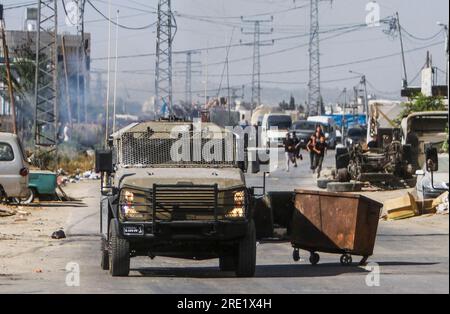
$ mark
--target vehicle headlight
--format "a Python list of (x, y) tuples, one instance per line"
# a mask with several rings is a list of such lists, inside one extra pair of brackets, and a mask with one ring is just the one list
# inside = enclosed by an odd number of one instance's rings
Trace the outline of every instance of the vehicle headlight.
[(227, 210), (225, 214), (226, 219), (227, 218), (236, 219), (244, 218), (245, 216), (246, 201), (245, 200), (245, 192), (243, 191), (237, 191), (233, 192), (233, 204), (232, 208)]
[(329, 133), (325, 133), (325, 138), (328, 139), (330, 135)]
[(151, 207), (149, 194), (145, 192), (126, 189), (121, 192), (119, 208), (120, 208), (120, 218), (124, 220), (135, 221), (143, 221), (151, 219)]

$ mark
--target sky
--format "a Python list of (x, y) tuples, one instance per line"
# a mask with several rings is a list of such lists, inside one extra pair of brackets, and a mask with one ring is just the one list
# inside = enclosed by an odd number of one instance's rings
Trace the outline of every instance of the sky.
[[(228, 45), (232, 43), (229, 49), (229, 64), (230, 86), (240, 86), (251, 82), (253, 47), (248, 45), (254, 38), (245, 33), (253, 29), (248, 20), (261, 19), (266, 20), (262, 27), (268, 34), (262, 35), (261, 40), (268, 44), (275, 38), (274, 44), (261, 47), (261, 65), (263, 93), (265, 88), (277, 87), (288, 91), (306, 88), (308, 80), (309, 0), (172, 0), (172, 9), (175, 15), (177, 29), (172, 50), (176, 52), (199, 48), (201, 53), (193, 55), (193, 69), (200, 73), (193, 76), (194, 97), (203, 95), (206, 67), (209, 76), (208, 85), (210, 89), (217, 88), (221, 81), (223, 87), (227, 87), (227, 77), (223, 75)], [(385, 23), (377, 27), (362, 26), (370, 12), (366, 11), (367, 0), (340, 0), (328, 1), (322, 0), (319, 9), (321, 32), (321, 78), (323, 88), (352, 89), (360, 80), (351, 71), (365, 74), (369, 83), (369, 91), (385, 98), (398, 97), (403, 74), (399, 37), (394, 38), (383, 31), (389, 28)], [(119, 23), (127, 27), (137, 28), (154, 24), (149, 28), (142, 30), (129, 30), (120, 28), (118, 32), (119, 70), (119, 91), (140, 102), (153, 96), (156, 41), (156, 14), (157, 0), (111, 0), (114, 20), (119, 9)], [(445, 83), (446, 56), (445, 51), (445, 36), (438, 25), (438, 21), (448, 23), (449, 0), (378, 0), (381, 19), (399, 12), (401, 24), (406, 31), (404, 35), (407, 69), (410, 85), (420, 85), (419, 71), (424, 64), (427, 50), (431, 51), (434, 65), (440, 69), (438, 76), (440, 83)], [(89, 0), (94, 5), (86, 4), (86, 31), (92, 34), (92, 70), (103, 72), (107, 69), (108, 39), (108, 22), (92, 6), (108, 16), (108, 0)], [(0, 0), (5, 6), (5, 21), (8, 29), (21, 29), (24, 22), (25, 8), (10, 9), (15, 5), (28, 4), (32, 0)], [(176, 99), (183, 98), (184, 92), (184, 53), (177, 53), (173, 55), (174, 71), (174, 93)], [(59, 0), (60, 31), (74, 33), (74, 28), (65, 25), (64, 11)], [(111, 53), (115, 54), (115, 25), (112, 29), (113, 39)]]

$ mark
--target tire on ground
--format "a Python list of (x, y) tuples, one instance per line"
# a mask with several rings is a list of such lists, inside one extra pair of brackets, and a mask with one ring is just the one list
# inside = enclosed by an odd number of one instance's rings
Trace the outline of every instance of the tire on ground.
[(357, 192), (361, 191), (364, 185), (363, 183), (349, 182), (345, 183), (339, 182), (332, 182), (334, 183), (329, 183), (327, 187), (328, 192)]
[(318, 188), (323, 189), (327, 189), (327, 187), (329, 183), (334, 182), (334, 180), (326, 179), (319, 179), (317, 182), (317, 184)]
[(107, 240), (102, 238), (101, 243), (102, 241), (101, 248), (101, 266), (102, 270), (109, 270), (109, 254), (108, 249)]
[(125, 277), (129, 275), (130, 267), (130, 247), (128, 241), (120, 237), (118, 222), (113, 219), (110, 223), (109, 229), (110, 239), (109, 266), (110, 274), (114, 277)]
[(249, 224), (247, 233), (245, 237), (239, 242), (238, 247), (238, 252), (236, 262), (236, 275), (239, 277), (253, 277), (255, 273), (256, 267), (256, 234), (255, 225), (252, 219)]

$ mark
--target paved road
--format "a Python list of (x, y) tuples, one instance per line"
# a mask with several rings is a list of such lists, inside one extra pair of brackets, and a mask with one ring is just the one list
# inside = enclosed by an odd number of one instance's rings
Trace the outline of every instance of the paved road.
[[(298, 263), (292, 261), (292, 250), (289, 243), (259, 243), (258, 248), (257, 270), (255, 278), (245, 279), (235, 278), (233, 273), (219, 273), (217, 260), (197, 262), (164, 258), (137, 258), (132, 260), (132, 269), (130, 278), (111, 278), (107, 272), (101, 270), (99, 265), (98, 208), (99, 199), (98, 182), (86, 182), (76, 185), (72, 185), (67, 189), (69, 193), (82, 199), (87, 206), (58, 208), (49, 210), (60, 210), (66, 212), (65, 229), (69, 238), (46, 245), (38, 246), (33, 250), (24, 252), (10, 259), (4, 258), (1, 263), (16, 263), (17, 271), (3, 274), (0, 267), (0, 292), (51, 293), (189, 293), (199, 294), (206, 293), (399, 293), (449, 293), (449, 249), (448, 216), (423, 217), (399, 222), (381, 222), (375, 254), (371, 261), (378, 263), (381, 272), (379, 286), (369, 287), (366, 283), (366, 279), (374, 278), (366, 269), (359, 267), (342, 267), (339, 263), (339, 256), (322, 254), (321, 264), (315, 267), (311, 266), (304, 260)], [(313, 187), (314, 182), (305, 162), (296, 170), (288, 174), (280, 170), (270, 176), (268, 183), (269, 190), (277, 190), (296, 187)], [(80, 266), (80, 287), (70, 287), (66, 286), (66, 265), (72, 261)], [(257, 182), (261, 179), (252, 177), (249, 182)], [(10, 245), (20, 245), (20, 242), (11, 242)], [(32, 271), (39, 267), (43, 272)], [(332, 164), (332, 154), (327, 162)]]

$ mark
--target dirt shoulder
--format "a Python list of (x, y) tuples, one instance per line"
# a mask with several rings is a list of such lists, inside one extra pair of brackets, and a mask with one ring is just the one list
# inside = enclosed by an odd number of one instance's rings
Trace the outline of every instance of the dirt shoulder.
[(55, 240), (50, 237), (55, 231), (64, 230), (67, 221), (73, 211), (86, 206), (83, 203), (83, 198), (87, 196), (90, 190), (97, 190), (97, 181), (91, 182), (84, 182), (76, 184), (70, 184), (64, 189), (69, 196), (81, 199), (81, 202), (68, 202), (64, 203), (56, 202), (47, 202), (39, 205), (23, 206), (17, 208), (21, 214), (17, 214), (9, 217), (0, 217), (0, 277), (5, 277), (14, 275), (37, 274), (45, 272), (46, 258), (49, 250), (56, 249), (61, 244), (61, 240)]

